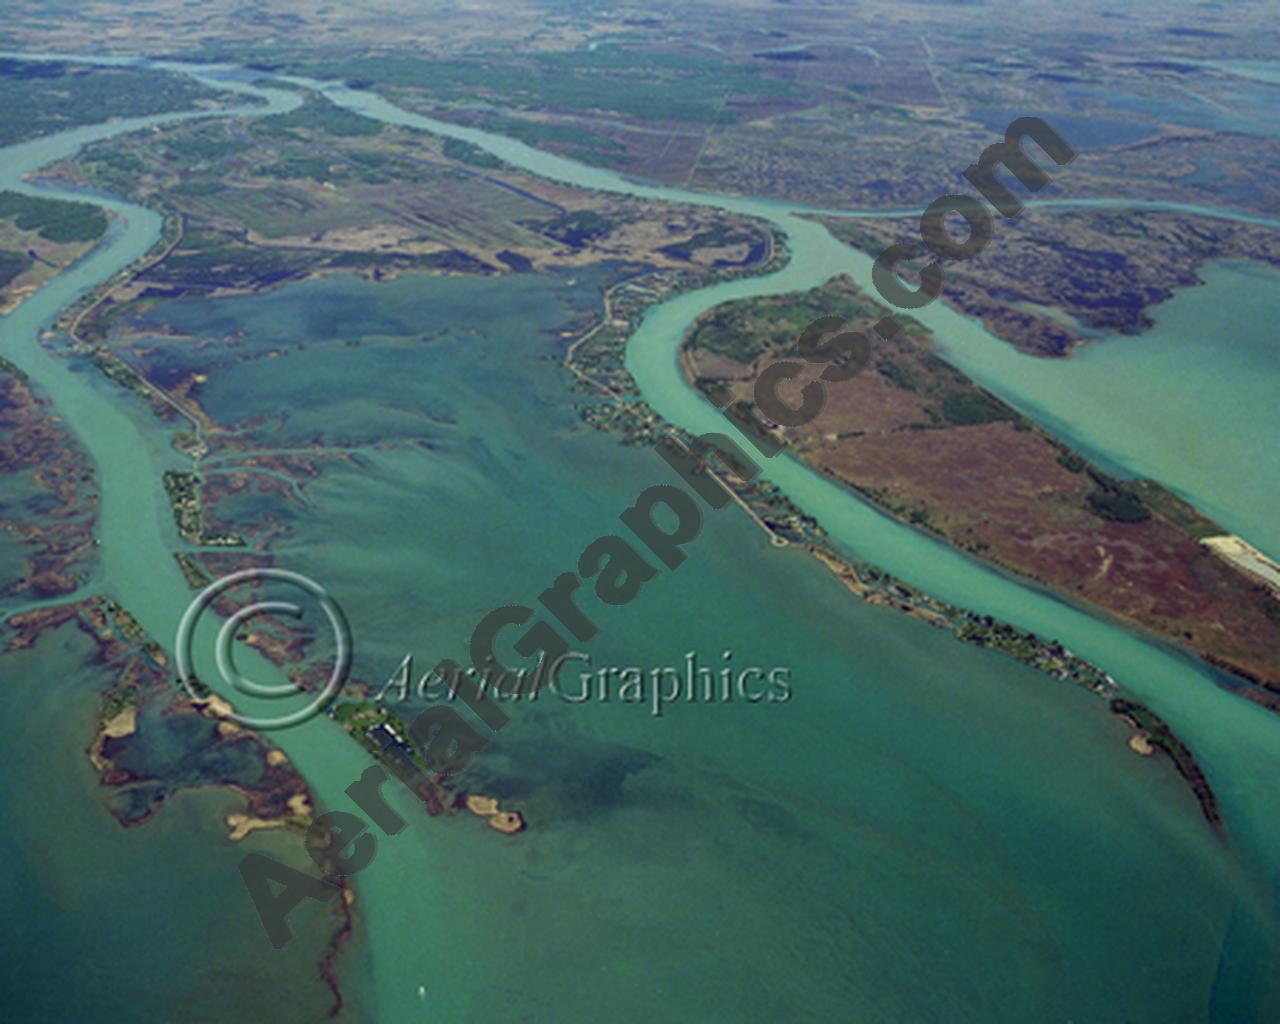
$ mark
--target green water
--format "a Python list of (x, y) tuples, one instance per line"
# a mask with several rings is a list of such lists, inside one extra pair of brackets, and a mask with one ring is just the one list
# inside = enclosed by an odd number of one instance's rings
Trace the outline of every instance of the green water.
[[(549, 696), (511, 711), (515, 720), (465, 776), (464, 785), (522, 807), (537, 830), (508, 843), (469, 818), (443, 827), (404, 804), (414, 835), (389, 838), (360, 885), (382, 1013), (412, 1014), (419, 983), (429, 990), (423, 1017), (508, 1019), (516, 1003), (533, 1019), (592, 1020), (599, 996), (583, 977), (607, 986), (617, 1003), (609, 1019), (647, 1021), (659, 1008), (680, 1019), (807, 1019), (825, 1013), (883, 1012), (889, 1019), (982, 1021), (1173, 1012), (1208, 998), (1232, 903), (1263, 899), (1205, 829), (1188, 794), (1162, 763), (1138, 760), (1124, 748), (1125, 729), (1093, 698), (894, 613), (855, 603), (806, 555), (772, 550), (762, 532), (737, 511), (713, 514), (681, 569), (653, 583), (633, 605), (596, 616), (602, 633), (589, 647), (594, 665), (679, 666), (690, 649), (718, 668), (727, 648), (737, 666), (793, 666), (796, 698), (783, 706), (681, 705), (654, 720), (643, 707), (616, 702), (567, 705)], [(575, 285), (555, 277), (365, 283), (336, 277), (250, 298), (171, 303), (142, 320), (194, 338), (211, 373), (200, 400), (221, 423), (269, 417), (250, 439), (267, 442), (277, 409), (293, 411), (284, 442), (322, 428), (326, 444), (343, 447), (404, 432), (407, 407), (429, 412), (428, 448), (360, 449), (358, 466), (335, 466), (306, 488), (308, 506), (277, 508), (293, 532), (274, 547), (280, 562), (323, 580), (342, 601), (357, 637), (356, 677), (381, 683), (408, 651), (425, 667), (442, 655), (460, 658), (473, 623), (498, 601), (530, 602), (646, 485), (671, 478), (656, 456), (583, 428), (566, 402), (552, 326), (597, 301), (602, 282), (575, 271)], [(230, 331), (252, 350), (300, 340), (277, 373), (262, 375), (259, 362), (219, 363), (216, 341)], [(1109, 973), (1110, 948), (1091, 939), (1101, 930), (1133, 952), (1134, 973)], [(144, 369), (192, 358), (157, 330)], [(344, 417), (333, 423), (315, 393), (340, 395)], [(454, 328), (427, 345), (418, 340), (424, 324)], [(483, 331), (469, 334), (483, 302)]]
[[(6, 825), (0, 846), (7, 872), (0, 909), (7, 937), (0, 978), (5, 994), (5, 1019), (15, 1021), (93, 1020), (161, 1024), (174, 1021), (285, 1020), (320, 1019), (329, 1007), (328, 993), (316, 982), (316, 965), (332, 927), (313, 907), (301, 910), (299, 940), (271, 962), (249, 941), (260, 927), (245, 896), (235, 863), (252, 849), (304, 868), (298, 844), (278, 835), (254, 835), (237, 847), (224, 841), (223, 815), (242, 808), (242, 801), (222, 789), (186, 790), (169, 799), (154, 820), (139, 828), (123, 830), (104, 808), (104, 793), (86, 755), (105, 679), (90, 640), (68, 625), (43, 636), (37, 648), (5, 654), (0, 703), (7, 723), (3, 802)], [(342, 973), (360, 962), (359, 948)]]
[[(1279, 275), (1260, 267), (1237, 271), (1210, 268), (1218, 287), (1186, 293), (1156, 314), (1163, 328), (1156, 334), (1096, 346), (1077, 362), (1049, 363), (1018, 355), (974, 321), (937, 302), (911, 314), (933, 330), (948, 359), (984, 385), (1074, 441), (1135, 473), (1164, 481), (1262, 548), (1280, 552), (1280, 528), (1265, 511), (1280, 495), (1273, 403), (1267, 398), (1280, 372), (1280, 357), (1266, 329)], [(837, 273), (847, 273), (870, 293), (872, 257), (837, 243), (827, 231), (795, 214), (820, 210), (740, 197), (722, 197), (632, 183), (611, 172), (584, 166), (501, 137), (407, 113), (373, 94), (331, 85), (323, 88), (328, 99), (368, 116), (466, 140), (538, 175), (588, 188), (720, 208), (769, 220), (786, 233), (793, 256), (777, 274), (695, 292), (653, 311), (654, 326), (628, 344), (628, 367), (640, 380), (644, 396), (682, 426), (719, 420), (695, 411), (701, 400), (685, 387), (673, 353), (696, 313), (724, 300), (810, 288)], [(1280, 222), (1256, 215), (1173, 202), (1117, 200), (1104, 198), (1032, 202), (1035, 209), (1126, 209), (1168, 210), (1237, 220), (1280, 228)], [(1129, 366), (1139, 344), (1161, 352), (1153, 365)], [(862, 211), (861, 216), (896, 217), (920, 211)]]
[[(1202, 755), (1232, 825), (1234, 852), (1212, 838), (1168, 764), (1135, 758), (1123, 748), (1124, 730), (1095, 699), (896, 614), (852, 602), (811, 559), (771, 549), (739, 511), (712, 513), (685, 566), (650, 585), (632, 606), (600, 615), (595, 664), (676, 665), (686, 650), (733, 650), (738, 664), (792, 665), (796, 697), (786, 705), (687, 707), (654, 721), (633, 705), (528, 705), (474, 767), (475, 781), (526, 806), (535, 830), (508, 842), (469, 820), (442, 825), (412, 811), (410, 834), (384, 840), (376, 863), (357, 880), (373, 988), (354, 987), (381, 1019), (608, 1019), (769, 1020), (823, 1016), (886, 1021), (1271, 1020), (1278, 1008), (1267, 974), (1274, 928), (1271, 879), (1280, 863), (1280, 838), (1268, 786), (1280, 764), (1280, 723), (1218, 688), (1203, 667), (1011, 582), (885, 517), (783, 457), (767, 471), (841, 543), (939, 595), (1061, 638), (1159, 709)], [(357, 468), (327, 470), (293, 519), (280, 562), (323, 579), (348, 607), (371, 679), (384, 655), (458, 656), (473, 623), (495, 603), (532, 598), (648, 484), (665, 478), (659, 459), (576, 426), (547, 328), (599, 286), (587, 278), (540, 300), (526, 281), (411, 281), (378, 287), (337, 280), (219, 305), (219, 313), (324, 341), (326, 329), (363, 337), (370, 308), (408, 324), (430, 311), (456, 333), (431, 356), (410, 349), (394, 322), (338, 360), (326, 348), (306, 370), (314, 417), (343, 401), (333, 437), (407, 428), (404, 417), (425, 414), (433, 446), (370, 451)], [(124, 395), (39, 349), (35, 332), (77, 293), (145, 249), (159, 229), (155, 215), (113, 202), (126, 221), (99, 250), (1, 321), (4, 353), (33, 375), (95, 458), (103, 490), (100, 586), (119, 596), (157, 638), (170, 637), (187, 592), (168, 554), (174, 542), (158, 471), (177, 464)], [(638, 186), (509, 141), (405, 114), (367, 94), (329, 87), (330, 98), (364, 112), (472, 141), (531, 171), (589, 187), (716, 206), (770, 218), (787, 232), (794, 258), (778, 275), (687, 294), (652, 311), (629, 348), (629, 364), (648, 400), (673, 421), (699, 432), (727, 425), (680, 380), (673, 357), (683, 330), (698, 311), (727, 298), (807, 287), (842, 269), (865, 285), (869, 263), (780, 205)], [(341, 792), (368, 759), (323, 720), (278, 735), (326, 805), (346, 806)], [(289, 375), (241, 390), (252, 370), (231, 367), (209, 382), (212, 401), (294, 404)], [(982, 330), (943, 309), (926, 310), (956, 363), (987, 357)], [(6, 178), (72, 151), (93, 135), (71, 133), (6, 152)], [(318, 331), (305, 314), (320, 289), (354, 303), (352, 318)], [(1258, 509), (1242, 509), (1243, 534), (1258, 537)], [(389, 377), (387, 361), (421, 370)], [(1192, 468), (1187, 494), (1208, 482)]]
[(1006, 396), (1079, 450), (1100, 453), (1134, 475), (1159, 479), (1226, 527), (1272, 555), (1280, 557), (1280, 520), (1267, 512), (1280, 505), (1280, 446), (1277, 442), (1276, 389), (1280, 363), (1273, 318), (1280, 287), (1280, 271), (1250, 263), (1216, 263), (1201, 270), (1206, 285), (1182, 291), (1153, 310), (1154, 327), (1140, 336), (1110, 338), (1079, 350), (1069, 361), (1055, 363), (1010, 353), (1006, 346), (984, 340), (956, 345), (944, 334), (945, 356), (991, 389)]
[(1202, 62), (1206, 65), (1233, 74), (1274, 85), (1280, 85), (1280, 63), (1273, 60), (1224, 60)]

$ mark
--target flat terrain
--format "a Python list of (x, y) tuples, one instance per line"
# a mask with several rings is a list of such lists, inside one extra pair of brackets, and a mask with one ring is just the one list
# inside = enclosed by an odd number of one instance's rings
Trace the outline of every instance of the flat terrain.
[[(0, 147), (81, 125), (94, 124), (113, 118), (145, 116), (219, 102), (224, 96), (184, 76), (146, 69), (94, 67), (55, 61), (32, 62), (0, 58)], [(86, 51), (97, 48), (87, 40), (76, 48)]]
[(769, 258), (773, 241), (762, 225), (713, 211), (594, 194), (527, 177), (468, 145), (380, 125), (313, 98), (293, 113), (259, 120), (182, 124), (89, 147), (75, 162), (57, 168), (62, 177), (109, 190), (162, 209), (170, 218), (171, 248), (93, 308), (75, 328), (80, 340), (101, 341), (114, 321), (126, 313), (184, 295), (223, 295), (251, 292), (326, 273), (357, 273), (379, 280), (407, 273), (501, 274), (608, 262), (698, 272), (758, 266)]
[(105, 232), (108, 224), (107, 217), (99, 208), (90, 205), (38, 199), (12, 192), (0, 192), (0, 315), (9, 312), (39, 286), (87, 252)]
[(917, 206), (954, 189), (959, 173), (1020, 114), (1043, 115), (1081, 154), (1057, 192), (1208, 202), (1217, 199), (1262, 212), (1280, 213), (1275, 89), (1231, 62), (1274, 59), (1274, 10), (1263, 2), (1123, 11), (1099, 0), (1064, 7), (1043, 2), (1000, 5), (875, 2), (859, 6), (720, 0), (672, 9), (535, 0), (507, 3), (499, 22), (476, 2), (407, 6), (383, 0), (308, 8), (277, 0), (246, 7), (231, 0), (181, 3), (146, 0), (124, 6), (104, 0), (74, 6), (74, 16), (50, 20), (62, 6), (38, 0), (14, 0), (6, 10), (6, 31), (14, 48), (161, 55), (240, 62), (365, 85), (411, 108), (508, 134), (588, 162), (706, 190), (781, 196), (839, 209)]

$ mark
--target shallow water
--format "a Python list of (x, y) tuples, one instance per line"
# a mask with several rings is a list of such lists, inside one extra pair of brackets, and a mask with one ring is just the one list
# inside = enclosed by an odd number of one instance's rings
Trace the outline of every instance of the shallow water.
[[(589, 978), (613, 993), (612, 1020), (650, 1020), (657, 1007), (679, 1019), (759, 1020), (879, 1010), (895, 1018), (994, 1021), (1176, 1012), (1209, 999), (1231, 908), (1262, 897), (1205, 828), (1189, 795), (1165, 765), (1129, 754), (1123, 726), (1094, 698), (895, 613), (855, 603), (806, 555), (770, 549), (763, 533), (736, 510), (710, 513), (686, 564), (656, 580), (625, 610), (582, 601), (601, 627), (587, 666), (682, 667), (689, 650), (705, 665), (790, 667), (795, 697), (785, 704), (678, 704), (656, 719), (642, 703), (567, 703), (549, 693), (510, 710), (514, 721), (478, 758), (463, 783), (523, 809), (535, 829), (513, 841), (497, 838), (474, 819), (434, 822), (405, 802), (412, 835), (384, 839), (378, 860), (357, 883), (369, 922), (380, 1012), (414, 1013), (418, 983), (428, 988), (424, 1011), (455, 1017), (503, 1016), (517, 1002), (535, 1019), (592, 1020), (600, 999)], [(378, 685), (412, 652), (420, 673), (442, 656), (461, 658), (469, 629), (494, 604), (530, 601), (648, 485), (673, 479), (658, 457), (582, 427), (565, 401), (554, 323), (594, 302), (605, 281), (577, 273), (574, 287), (555, 277), (367, 283), (333, 278), (251, 298), (171, 303), (148, 318), (211, 341), (231, 328), (270, 348), (288, 336), (301, 343), (270, 376), (253, 360), (216, 369), (201, 392), (207, 409), (230, 422), (288, 407), (298, 379), (311, 381), (306, 423), (335, 398), (348, 417), (325, 427), (327, 444), (404, 431), (407, 408), (430, 413), (429, 446), (360, 451), (358, 466), (335, 465), (304, 490), (310, 505), (283, 510), (294, 533), (276, 547), (279, 562), (324, 580), (347, 609), (357, 641), (356, 676)], [(1133, 971), (1116, 976), (1098, 933), (1131, 951)], [(1261, 994), (1253, 981), (1219, 986), (1236, 1011)], [(426, 345), (418, 337), (426, 324), (455, 327)], [(405, 387), (388, 388), (386, 366), (392, 356)], [(564, 691), (574, 697), (582, 682), (570, 671)], [(328, 315), (309, 317), (323, 293)]]
[(1274, 331), (1276, 296), (1280, 294), (1280, 271), (1252, 263), (1220, 262), (1201, 269), (1205, 285), (1182, 290), (1152, 311), (1155, 326), (1140, 336), (1107, 338), (1078, 350), (1068, 361), (1051, 362), (983, 345), (944, 343), (944, 355), (980, 382), (1019, 406), (1079, 451), (1100, 454), (1132, 475), (1161, 480), (1225, 527), (1280, 558), (1280, 521), (1271, 513), (1280, 503), (1280, 435), (1276, 415), (1277, 385), (1280, 381), (1280, 351)]
[[(1233, 829), (1235, 851), (1214, 840), (1170, 767), (1126, 752), (1123, 727), (1093, 698), (894, 613), (855, 603), (809, 558), (768, 548), (762, 533), (736, 510), (711, 513), (686, 565), (655, 580), (632, 606), (600, 614), (595, 665), (677, 665), (690, 649), (711, 660), (732, 649), (736, 664), (789, 665), (796, 696), (784, 705), (683, 705), (656, 720), (630, 703), (531, 704), (475, 763), (473, 781), (526, 808), (535, 830), (506, 841), (469, 818), (445, 824), (412, 811), (409, 834), (384, 839), (377, 861), (357, 879), (374, 981), (362, 1004), (388, 1018), (510, 1016), (514, 1004), (534, 1019), (599, 1020), (602, 994), (612, 1019), (762, 1019), (840, 1014), (895, 1020), (1270, 1020), (1278, 1008), (1267, 970), (1274, 925), (1270, 880), (1280, 856), (1268, 785), (1280, 763), (1275, 719), (1218, 689), (1202, 667), (1009, 581), (883, 516), (783, 457), (767, 470), (842, 543), (942, 596), (1061, 637), (1158, 707), (1203, 756)], [(457, 657), (473, 623), (498, 602), (533, 599), (647, 484), (668, 478), (653, 452), (625, 448), (577, 425), (547, 327), (592, 300), (601, 282), (580, 274), (577, 287), (556, 279), (414, 280), (376, 286), (338, 279), (218, 304), (173, 304), (163, 312), (220, 334), (227, 318), (317, 344), (287, 356), (300, 376), (226, 365), (212, 376), (203, 398), (229, 417), (287, 409), (290, 441), (320, 434), (328, 443), (419, 433), (433, 446), (367, 450), (354, 467), (330, 469), (307, 490), (311, 505), (287, 511), (294, 534), (279, 550), (281, 563), (322, 579), (349, 610), (367, 679), (389, 672), (406, 650)], [(96, 459), (103, 489), (101, 580), (160, 639), (170, 636), (187, 593), (167, 553), (175, 543), (158, 472), (179, 462), (130, 398), (41, 351), (34, 332), (77, 292), (155, 238), (156, 220), (118, 203), (128, 222), (108, 247), (58, 279), (3, 323), (5, 353), (38, 378)], [(865, 266), (818, 227), (767, 204), (651, 189), (469, 129), (441, 128), (536, 170), (584, 185), (706, 203), (781, 220), (796, 256), (781, 274), (684, 296), (651, 312), (628, 355), (646, 398), (671, 419), (696, 431), (726, 426), (678, 377), (673, 356), (684, 327), (699, 309), (733, 296), (805, 287), (842, 268), (865, 283)], [(278, 735), (325, 804), (336, 807), (368, 758), (325, 721)], [(386, 115), (393, 108), (365, 94), (330, 88), (332, 98)], [(341, 300), (321, 325), (307, 315), (319, 289)], [(421, 346), (422, 321), (451, 327), (445, 339)], [(959, 363), (969, 336), (939, 332)], [(341, 335), (364, 337), (359, 349), (326, 346)], [(1230, 960), (1218, 957), (1231, 928)]]
[[(223, 789), (185, 790), (169, 799), (150, 823), (125, 830), (106, 811), (104, 790), (86, 755), (103, 685), (111, 681), (91, 658), (94, 646), (71, 625), (44, 635), (34, 649), (5, 654), (0, 702), (6, 721), (6, 754), (0, 772), (0, 801), (6, 825), (0, 845), (6, 867), (2, 912), (7, 941), (0, 976), (5, 991), (5, 1019), (28, 1021), (93, 1020), (120, 1024), (253, 1019), (318, 1020), (329, 1007), (328, 993), (316, 982), (316, 965), (334, 924), (306, 906), (299, 913), (299, 941), (268, 962), (252, 941), (262, 935), (235, 864), (253, 849), (303, 868), (296, 840), (255, 834), (238, 847), (224, 841), (223, 815), (242, 808), (242, 801)], [(341, 969), (346, 977), (363, 962), (359, 945)]]

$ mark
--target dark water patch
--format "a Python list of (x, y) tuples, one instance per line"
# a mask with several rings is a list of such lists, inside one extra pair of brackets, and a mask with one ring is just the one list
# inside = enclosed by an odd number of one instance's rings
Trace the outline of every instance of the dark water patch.
[(32, 61), (9, 59), (0, 59), (0, 76), (17, 79), (47, 79), (58, 78), (68, 74), (70, 70), (66, 64), (50, 61)]
[(793, 50), (759, 51), (751, 55), (756, 58), (782, 62), (805, 62), (819, 60), (817, 56), (806, 50), (797, 49)]
[(599, 309), (599, 291), (592, 282), (606, 279), (613, 270), (577, 271), (572, 287), (567, 276), (512, 275), (499, 279), (405, 277), (379, 284), (336, 276), (270, 294), (215, 301), (189, 298), (157, 307), (131, 322), (136, 331), (155, 331), (137, 365), (160, 383), (175, 383), (197, 371), (209, 375), (197, 392), (202, 406), (223, 426), (258, 423), (261, 446), (383, 444), (401, 439), (441, 446), (445, 455), (455, 445), (482, 445), (487, 425), (462, 409), (458, 390), (426, 388), (421, 384), (443, 374), (467, 373), (479, 384), (519, 390), (521, 378), (504, 346), (491, 340), (494, 323), (517, 345), (517, 361), (556, 355), (562, 346), (558, 331)]
[(590, 242), (607, 235), (615, 225), (611, 218), (591, 211), (578, 211), (571, 213), (567, 213), (555, 219), (538, 223), (524, 222), (523, 225), (547, 237), (567, 245), (575, 249), (581, 248)]
[(148, 782), (119, 789), (108, 795), (104, 801), (115, 818), (123, 825), (127, 827), (143, 824), (159, 811), (168, 795), (168, 790), (163, 784)]
[(533, 266), (532, 262), (526, 257), (520, 254), (508, 250), (504, 250), (497, 253), (497, 258), (516, 272), (527, 272), (531, 270)]
[[(1059, 112), (1055, 111), (1048, 119), (1051, 126), (1074, 146), (1081, 149), (1097, 149), (1129, 144), (1153, 137), (1159, 132), (1155, 126), (1134, 120), (1093, 116), (1088, 114)], [(968, 115), (989, 131), (1002, 133), (1015, 118), (1022, 116), (1024, 112), (1010, 108), (979, 108), (970, 111)]]
[(229, 742), (219, 734), (216, 722), (191, 711), (171, 713), (162, 700), (149, 700), (138, 718), (137, 731), (130, 736), (107, 741), (103, 752), (117, 769), (168, 794), (185, 787), (193, 787), (214, 783), (233, 783), (251, 787), (263, 780), (265, 766), (256, 746), (245, 738), (238, 742)]
[(178, 286), (147, 286), (139, 296), (140, 299), (169, 299), (178, 298), (188, 293), (186, 289)]
[(1174, 61), (1160, 60), (1131, 61), (1122, 66), (1126, 67), (1145, 70), (1163, 71), (1180, 74), (1190, 74), (1197, 73), (1200, 69), (1196, 66)]
[(482, 761), (478, 759), (464, 777), (466, 787), (517, 805), (535, 798), (542, 816), (566, 820), (593, 819), (628, 804), (626, 789), (628, 779), (654, 766), (661, 758), (647, 751), (582, 737), (562, 736), (553, 738), (506, 738)]

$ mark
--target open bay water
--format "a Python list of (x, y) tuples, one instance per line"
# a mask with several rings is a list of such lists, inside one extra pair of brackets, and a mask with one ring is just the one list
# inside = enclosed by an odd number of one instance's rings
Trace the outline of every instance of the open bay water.
[[(378, 860), (357, 881), (374, 982), (365, 1004), (389, 1019), (488, 1016), (598, 1020), (607, 999), (610, 1019), (769, 1019), (826, 1015), (885, 1020), (1270, 1020), (1275, 1014), (1272, 879), (1279, 847), (1267, 792), (1277, 764), (1275, 719), (1217, 689), (1201, 667), (1003, 578), (876, 513), (793, 462), (776, 459), (769, 472), (842, 543), (943, 596), (1065, 638), (1159, 708), (1201, 753), (1226, 808), (1236, 846), (1214, 840), (1167, 763), (1137, 759), (1123, 748), (1124, 730), (1094, 698), (895, 613), (853, 602), (820, 567), (796, 552), (775, 552), (739, 511), (713, 512), (686, 565), (654, 582), (633, 605), (601, 616), (595, 664), (671, 664), (687, 650), (734, 650), (736, 664), (791, 664), (796, 695), (787, 705), (687, 707), (653, 722), (637, 705), (525, 706), (475, 767), (476, 780), (527, 809), (535, 830), (509, 841), (473, 821), (435, 822), (414, 811), (410, 834), (384, 840)], [(466, 286), (482, 289), (446, 357), (390, 381), (371, 341), (316, 375), (315, 410), (338, 394), (356, 429), (426, 410), (438, 447), (382, 448), (314, 483), (280, 560), (321, 577), (350, 609), (358, 640), (395, 653), (421, 627), (424, 663), (458, 650), (478, 616), (500, 601), (531, 599), (664, 470), (658, 458), (576, 426), (552, 344), (513, 311), (531, 297), (505, 280), (323, 284), (395, 310)], [(5, 320), (5, 353), (38, 378), (95, 458), (103, 487), (101, 581), (160, 639), (171, 635), (186, 592), (167, 553), (175, 544), (158, 477), (178, 460), (142, 432), (130, 399), (39, 351), (34, 330), (93, 278), (80, 264)], [(684, 297), (651, 312), (629, 353), (646, 398), (682, 426), (724, 430), (724, 421), (682, 384), (672, 358), (682, 330), (701, 302), (802, 286), (834, 265), (866, 280), (819, 227), (787, 217), (795, 259), (780, 275)], [(278, 737), (328, 807), (368, 758), (321, 720)], [(490, 385), (465, 354), (521, 366)], [(146, 221), (121, 203), (128, 238), (146, 248)], [(583, 185), (648, 191), (583, 167)], [(489, 136), (481, 141), (522, 158), (527, 148)], [(232, 300), (250, 320), (257, 299)], [(752, 201), (696, 198), (732, 209)], [(520, 318), (519, 333), (486, 324)]]
[[(310, 915), (311, 935), (273, 963), (262, 956), (263, 935), (235, 865), (254, 847), (301, 868), (306, 864), (296, 837), (268, 834), (235, 846), (225, 840), (224, 814), (243, 808), (243, 800), (223, 790), (182, 792), (149, 823), (126, 832), (106, 813), (86, 754), (104, 681), (101, 669), (57, 652), (63, 641), (48, 635), (30, 652), (4, 655), (2, 692), (17, 743), (3, 762), (0, 801), (13, 827), (6, 835), (7, 864), (16, 865), (6, 889), (5, 921), (31, 956), (7, 952), (6, 999), (20, 1019), (69, 1020), (91, 1015), (109, 1022), (242, 1019), (309, 1020), (324, 1012), (329, 1000), (318, 976), (318, 950), (336, 922)], [(160, 235), (161, 218), (151, 211), (110, 198), (93, 197), (116, 216), (104, 240), (93, 252), (59, 275), (0, 322), (0, 350), (23, 369), (90, 455), (102, 493), (98, 515), (96, 570), (76, 597), (101, 593), (121, 601), (152, 636), (167, 646), (191, 594), (175, 571), (171, 553), (180, 546), (159, 483), (163, 469), (184, 468), (163, 431), (142, 430), (126, 412), (134, 402), (85, 364), (55, 356), (38, 344), (38, 335), (80, 294), (147, 252)], [(77, 129), (5, 149), (0, 157), (0, 187), (51, 194), (24, 183), (22, 175), (69, 155), (91, 141), (183, 117), (166, 115)], [(324, 803), (358, 775), (369, 759), (355, 747), (307, 743), (318, 722), (294, 730), (287, 752)], [(338, 965), (355, 1020), (372, 1004), (360, 939)], [(288, 111), (300, 101), (292, 93), (254, 91), (271, 102), (243, 112)], [(74, 881), (84, 898), (63, 899), (58, 875)], [(258, 659), (243, 657), (249, 673), (262, 668)], [(199, 670), (213, 679), (206, 657)]]
[[(233, 846), (225, 840), (224, 814), (242, 808), (243, 800), (221, 788), (185, 789), (169, 797), (152, 821), (124, 830), (104, 806), (109, 794), (87, 758), (102, 691), (112, 680), (93, 658), (95, 645), (71, 624), (45, 634), (35, 647), (4, 654), (0, 709), (7, 722), (0, 803), (5, 825), (0, 843), (6, 874), (0, 908), (6, 951), (0, 966), (7, 1021), (94, 1020), (122, 1024), (169, 1024), (174, 1021), (319, 1020), (332, 1002), (317, 978), (317, 964), (338, 921), (317, 905), (300, 910), (298, 943), (269, 961), (257, 946), (262, 928), (245, 894), (236, 865), (245, 852), (259, 851), (301, 869), (307, 860), (294, 836), (260, 832)], [(339, 972), (344, 981), (361, 961), (362, 936)]]
[[(522, 809), (533, 829), (509, 840), (470, 817), (434, 821), (405, 799), (409, 834), (383, 839), (377, 861), (357, 880), (382, 1012), (412, 1013), (422, 984), (430, 1012), (449, 1018), (593, 1020), (607, 987), (611, 1019), (778, 1020), (832, 1014), (901, 1020), (1149, 1019), (1209, 1004), (1233, 907), (1266, 935), (1265, 894), (1206, 828), (1190, 795), (1165, 764), (1128, 753), (1125, 728), (1093, 697), (894, 612), (860, 604), (804, 553), (774, 551), (761, 531), (736, 509), (710, 513), (685, 565), (654, 580), (631, 606), (600, 611), (590, 596), (581, 602), (601, 627), (588, 666), (682, 667), (689, 650), (707, 667), (788, 666), (795, 695), (787, 704), (677, 704), (655, 719), (642, 704), (561, 701), (552, 692), (507, 707), (514, 720), (465, 774), (462, 785)], [(418, 677), (444, 655), (462, 660), (472, 626), (495, 603), (529, 603), (650, 484), (675, 479), (652, 450), (626, 446), (581, 424), (567, 396), (556, 327), (599, 302), (602, 271), (490, 279), (404, 279), (379, 285), (336, 277), (247, 298), (172, 302), (140, 320), (140, 369), (180, 366), (201, 345), (201, 404), (225, 426), (265, 417), (249, 438), (291, 447), (309, 437), (351, 454), (304, 488), (308, 505), (274, 503), (292, 532), (272, 547), (279, 563), (323, 580), (347, 610), (356, 640), (355, 676), (379, 688), (411, 652)], [(1230, 998), (1237, 1013), (1264, 993), (1253, 978)], [(571, 696), (581, 688), (573, 664), (564, 673)], [(1130, 956), (1128, 969), (1114, 970), (1116, 945)], [(254, 355), (293, 346), (266, 364)], [(427, 445), (393, 444), (417, 433)]]

